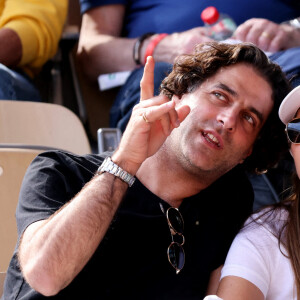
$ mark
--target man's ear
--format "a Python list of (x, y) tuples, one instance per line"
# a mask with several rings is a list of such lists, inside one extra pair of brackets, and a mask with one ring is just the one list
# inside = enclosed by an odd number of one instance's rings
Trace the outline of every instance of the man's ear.
[(246, 155), (239, 163), (242, 164), (245, 160), (245, 159), (251, 155), (252, 153), (253, 148), (251, 147)]
[[(182, 101), (183, 99), (183, 98), (176, 95), (173, 95), (171, 99), (171, 100), (175, 102), (175, 108), (177, 112), (179, 121), (181, 122), (185, 120), (185, 119), (188, 115), (190, 113), (191, 109), (186, 103), (186, 101)], [(184, 98), (184, 95), (183, 96)]]

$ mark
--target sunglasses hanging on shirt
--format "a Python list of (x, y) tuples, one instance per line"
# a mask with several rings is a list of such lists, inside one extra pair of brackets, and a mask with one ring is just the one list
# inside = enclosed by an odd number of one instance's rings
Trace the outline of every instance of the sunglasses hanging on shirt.
[[(184, 265), (185, 261), (185, 253), (183, 247), (185, 240), (183, 234), (184, 223), (183, 218), (181, 214), (178, 209), (173, 207), (169, 207), (165, 214), (163, 206), (160, 202), (161, 210), (166, 216), (171, 235), (172, 240), (167, 250), (168, 259), (170, 263), (176, 271), (176, 275), (181, 271)], [(175, 237), (180, 239), (180, 242), (175, 241)]]

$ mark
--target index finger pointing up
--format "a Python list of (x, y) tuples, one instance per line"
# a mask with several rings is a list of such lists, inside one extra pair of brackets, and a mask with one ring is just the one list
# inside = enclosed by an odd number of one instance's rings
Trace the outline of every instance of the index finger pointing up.
[(144, 69), (143, 77), (142, 78), (140, 83), (141, 93), (141, 101), (151, 98), (154, 96), (154, 67), (155, 65), (154, 60), (152, 56), (148, 56), (147, 59)]

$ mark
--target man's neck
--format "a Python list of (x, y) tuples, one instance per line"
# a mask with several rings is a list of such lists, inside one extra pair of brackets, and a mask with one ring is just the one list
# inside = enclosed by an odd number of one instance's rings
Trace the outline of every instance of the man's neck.
[(164, 150), (156, 152), (156, 154), (146, 160), (139, 169), (136, 175), (139, 180), (153, 193), (174, 207), (179, 207), (183, 200), (183, 199), (194, 195), (198, 193), (209, 186), (209, 185), (218, 178), (210, 178), (205, 174), (192, 174), (183, 168), (183, 166), (170, 156), (165, 154)]

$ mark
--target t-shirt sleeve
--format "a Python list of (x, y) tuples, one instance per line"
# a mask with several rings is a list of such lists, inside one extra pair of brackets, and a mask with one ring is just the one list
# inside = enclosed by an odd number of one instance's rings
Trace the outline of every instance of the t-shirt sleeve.
[(81, 15), (90, 9), (100, 6), (106, 5), (119, 4), (127, 5), (128, 4), (128, 0), (80, 0), (80, 5)]
[(226, 259), (222, 272), (221, 279), (227, 276), (237, 276), (245, 279), (249, 281), (259, 288), (266, 297), (271, 278), (270, 277), (272, 273), (272, 250), (279, 246), (277, 240), (264, 226), (257, 224), (250, 224), (237, 235), (232, 244)]
[(97, 165), (92, 165), (85, 168), (81, 158), (73, 155), (58, 151), (50, 151), (38, 155), (33, 161), (27, 170), (23, 180), (20, 192), (16, 215), (18, 231), (20, 237), (24, 231), (31, 223), (48, 218), (76, 195), (88, 180), (92, 177)]

